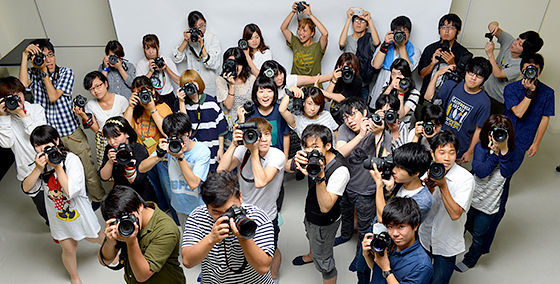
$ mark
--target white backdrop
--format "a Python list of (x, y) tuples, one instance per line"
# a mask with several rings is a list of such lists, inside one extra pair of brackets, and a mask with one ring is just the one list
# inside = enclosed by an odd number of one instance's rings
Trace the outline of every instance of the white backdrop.
[[(135, 63), (144, 56), (141, 44), (142, 38), (145, 34), (152, 33), (156, 34), (160, 41), (160, 53), (171, 57), (173, 49), (181, 42), (183, 31), (188, 28), (187, 16), (190, 11), (195, 10), (202, 12), (208, 24), (206, 29), (220, 38), (222, 52), (232, 46), (236, 46), (245, 25), (249, 23), (255, 23), (261, 28), (265, 42), (272, 51), (274, 59), (278, 61), (289, 71), (292, 64), (292, 54), (280, 30), (280, 25), (290, 11), (293, 1), (285, 0), (232, 0), (181, 1), (177, 0), (108, 0), (110, 5), (118, 40), (123, 44), (127, 58)], [(336, 60), (341, 53), (338, 46), (338, 40), (346, 19), (346, 11), (350, 6), (361, 7), (371, 12), (373, 21), (382, 40), (390, 28), (390, 21), (398, 15), (407, 15), (412, 22), (411, 42), (422, 50), (430, 43), (439, 39), (437, 27), (440, 17), (449, 12), (452, 0), (371, 0), (339, 1), (329, 0), (325, 1), (310, 1), (312, 12), (325, 26), (329, 33), (329, 42), (325, 56), (322, 61), (322, 73), (332, 73)], [(297, 28), (297, 22), (294, 18), (289, 27), (295, 35)], [(184, 62), (177, 66), (180, 72), (187, 68)], [(315, 37), (315, 42), (320, 38), (317, 30)]]

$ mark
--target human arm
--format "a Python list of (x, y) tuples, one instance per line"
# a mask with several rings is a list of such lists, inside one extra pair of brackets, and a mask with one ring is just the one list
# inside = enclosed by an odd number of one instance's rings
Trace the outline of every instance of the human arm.
[(369, 232), (365, 234), (363, 239), (361, 243), (362, 245), (362, 254), (367, 264), (370, 269), (373, 269), (374, 265), (374, 257), (371, 251), (371, 244), (373, 236), (373, 233)]
[(114, 166), (116, 162), (116, 152), (114, 148), (110, 148), (110, 146), (108, 146), (105, 151), (105, 155), (103, 158), (102, 164), (99, 173), (101, 180), (106, 181), (108, 180), (112, 177)]
[[(186, 268), (191, 268), (201, 263), (206, 257), (215, 244), (216, 244), (228, 237), (230, 231), (228, 223), (222, 223), (228, 220), (228, 217), (224, 216), (217, 219), (213, 225), (210, 233), (206, 235), (195, 244), (183, 246), (181, 251), (183, 264)], [(192, 241), (188, 238), (194, 235), (200, 230), (199, 225), (195, 221), (187, 219), (187, 223), (185, 227), (184, 242)]]
[(174, 62), (170, 61), (168, 65), (168, 63), (164, 61), (164, 65), (163, 69), (175, 83), (179, 85), (180, 84), (180, 80), (179, 73), (176, 66)]
[(543, 116), (540, 123), (539, 124), (538, 128), (535, 142), (532, 144), (528, 150), (529, 157), (533, 157), (538, 151), (540, 144), (541, 143), (549, 123), (550, 117), (548, 116)]
[[(285, 95), (282, 99), (282, 100), (279, 106), (279, 111), (282, 116), (289, 126), (293, 129), (296, 127), (295, 119), (293, 114), (288, 110), (288, 107), (290, 99), (291, 99), (289, 95)], [(300, 89), (295, 86), (293, 86), (289, 88), (294, 94), (294, 96), (296, 96), (296, 92), (302, 92)]]
[[(233, 133), (232, 141), (229, 147), (222, 157), (219, 163), (217, 168), (217, 172), (231, 171), (239, 165), (241, 161), (234, 155), (238, 146), (238, 141), (243, 141), (243, 133), (241, 130), (237, 130), (237, 126), (235, 126)], [(246, 149), (240, 150), (245, 154)]]
[[(445, 177), (440, 180), (435, 180), (428, 178), (434, 181), (438, 187), (439, 187), (443, 203), (448, 214), (453, 221), (458, 220), (461, 216), (463, 214), (464, 210), (453, 198), (449, 190), (446, 178)], [(458, 186), (469, 186), (468, 184)], [(472, 182), (472, 177), (471, 180)]]
[(37, 187), (37, 182), (39, 179), (44, 168), (47, 163), (47, 155), (43, 155), (43, 153), (37, 153), (35, 157), (35, 167), (29, 175), (23, 180), (22, 187), (23, 191), (27, 193), (31, 191), (32, 189)]
[[(269, 158), (271, 164), (263, 168), (261, 163), (261, 159), (258, 147), (259, 147), (258, 143), (254, 143), (246, 146), (251, 153), (250, 161), (252, 168), (254, 179), (254, 183), (256, 188), (260, 189), (268, 185), (275, 177), (278, 172), (283, 169), (283, 165), (285, 165), (285, 159), (284, 155), (275, 155), (276, 153), (272, 153), (275, 154)], [(272, 147), (269, 151), (273, 151)]]
[(331, 74), (330, 84), (328, 86), (326, 90), (323, 90), (323, 94), (326, 98), (339, 102), (343, 101), (346, 97), (343, 94), (334, 92), (334, 89), (338, 81), (341, 78), (342, 74), (341, 68), (337, 70), (334, 70)]
[(240, 235), (239, 231), (234, 223), (233, 219), (230, 219), (230, 226), (232, 233), (237, 237), (242, 248), (247, 261), (251, 266), (259, 275), (263, 275), (267, 273), (270, 269), (272, 261), (272, 255), (270, 255), (257, 245), (254, 238), (246, 239)]
[(389, 180), (383, 180), (380, 172), (379, 172), (376, 164), (373, 164), (373, 169), (369, 170), (369, 172), (376, 184), (376, 194), (375, 198), (376, 206), (376, 211), (377, 221), (382, 224), (382, 216), (383, 210), (386, 204), (385, 195), (385, 189), (390, 192), (394, 187), (394, 180), (391, 176)]
[(364, 11), (363, 15), (363, 19), (365, 19), (368, 23), (368, 27), (369, 27), (372, 40), (372, 44), (375, 46), (377, 46), (381, 43), (380, 42), (379, 36), (371, 17), (371, 13), (368, 11)]
[[(526, 95), (519, 103), (511, 108), (512, 112), (519, 118), (522, 118), (525, 113), (531, 104), (532, 98), (530, 95)], [(526, 79), (524, 78), (521, 82), (524, 88), (526, 94), (532, 93), (535, 95), (539, 95), (535, 94), (536, 88), (536, 84), (535, 80)], [(507, 86), (504, 89), (504, 100), (511, 100), (516, 98), (516, 93), (515, 95), (516, 90), (515, 85)], [(511, 83), (514, 84), (516, 83)]]
[(294, 2), (292, 6), (292, 9), (288, 15), (284, 20), (281, 25), (280, 29), (286, 40), (290, 45), (291, 43), (292, 33), (289, 29), (289, 25), (296, 12), (295, 8), (297, 4), (297, 2)]
[[(350, 141), (338, 140), (336, 144), (337, 145), (337, 149), (344, 157), (348, 157), (354, 149), (366, 136), (370, 130), (371, 120), (364, 118), (363, 117), (360, 127), (359, 133), (354, 137)], [(344, 129), (344, 131), (353, 131), (346, 126), (347, 129)]]
[[(494, 51), (495, 46), (493, 41), (490, 41), (486, 43), (485, 47), (485, 51), (492, 66), (492, 75), (497, 78), (507, 78), (506, 73), (499, 67), (494, 55), (493, 51)], [(499, 28), (499, 23), (495, 21), (494, 21), (490, 23), (489, 22), (488, 28), (489, 32), (497, 38), (499, 39), (501, 37), (503, 29)]]
[(468, 149), (463, 155), (460, 160), (464, 163), (466, 163), (472, 160), (472, 158), (474, 151), (475, 146), (480, 140), (480, 135), (481, 127), (477, 125), (476, 124), (475, 129), (475, 130), (471, 137), (471, 141)]
[(445, 73), (455, 70), (456, 66), (457, 65), (449, 65), (437, 71), (431, 79), (424, 95), (424, 99), (431, 102), (435, 93), (437, 80), (439, 76), (443, 75)]
[[(78, 106), (74, 106), (72, 109), (74, 113), (78, 115), (82, 120), (83, 123), (87, 122), (89, 119), (88, 113), (86, 113), (87, 110), (85, 110)], [(91, 115), (92, 123), (89, 127), (89, 129), (90, 129), (95, 133), (99, 132), (100, 128), (96, 118), (94, 114), (93, 113), (89, 113)], [(84, 128), (86, 128), (86, 126), (84, 123)]]
[(287, 160), (289, 155), (290, 147), (290, 136), (289, 132), (285, 134), (283, 134), (283, 151), (285, 155), (285, 160)]
[(372, 67), (378, 70), (381, 69), (386, 56), (387, 50), (390, 44), (393, 39), (393, 33), (394, 32), (390, 31), (385, 35), (384, 41), (381, 46), (378, 47), (378, 51), (375, 55), (372, 61)]
[[(429, 58), (429, 54), (423, 53), (421, 58), (419, 74), (421, 78), (425, 78), (426, 76), (430, 75), (437, 64), (439, 63), (438, 56), (441, 56), (441, 49), (439, 48), (435, 50), (431, 57), (431, 59)], [(426, 52), (427, 47), (424, 51), (425, 52)], [(429, 59), (429, 63), (428, 65), (428, 61)]]
[(484, 178), (491, 174), (494, 170), (497, 165), (498, 165), (499, 161), (498, 157), (496, 153), (490, 154), (488, 149), (483, 148), (480, 142), (476, 144), (473, 157), (472, 164), (472, 173), (480, 178)]
[(352, 18), (354, 14), (354, 10), (352, 9), (355, 7), (351, 7), (346, 11), (347, 19), (343, 28), (340, 35), (339, 40), (339, 46), (340, 50), (343, 50), (346, 45), (346, 39), (347, 41), (349, 27), (352, 22)]
[[(168, 147), (168, 144), (166, 139), (165, 138), (161, 138), (158, 142), (158, 147), (162, 150), (157, 150), (153, 152), (151, 156), (143, 160), (138, 167), (138, 171), (141, 173), (145, 173), (152, 169), (154, 166), (165, 158)], [(161, 157), (157, 155), (158, 151), (162, 153)]]
[(314, 23), (321, 34), (319, 41), (320, 43), (322, 52), (324, 53), (326, 49), (328, 42), (328, 32), (326, 28), (315, 16), (311, 11), (311, 9), (310, 4), (307, 4), (305, 10), (304, 8), (303, 14), (307, 14), (312, 21)]

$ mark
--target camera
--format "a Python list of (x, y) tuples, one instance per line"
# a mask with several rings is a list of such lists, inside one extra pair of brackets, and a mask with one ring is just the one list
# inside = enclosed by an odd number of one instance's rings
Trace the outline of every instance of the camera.
[(57, 147), (55, 146), (46, 146), (44, 149), (44, 154), (42, 155), (47, 155), (49, 162), (56, 165), (61, 163), (63, 159), (62, 154), (59, 152)]
[(395, 165), (393, 160), (393, 156), (389, 155), (385, 157), (379, 158), (369, 155), (368, 156), (363, 162), (363, 165), (365, 169), (369, 169), (367, 170), (373, 169), (373, 165), (376, 164), (377, 166), (378, 171), (380, 171), (382, 176), (382, 179), (389, 180), (392, 175), (392, 171)]
[[(291, 91), (287, 88), (285, 88), (285, 93), (292, 99), (292, 103), (291, 112), (294, 115), (299, 115), (303, 114), (303, 110), (305, 102), (305, 95), (304, 98), (300, 98), (294, 97), (294, 95), (292, 91)], [(304, 87), (303, 91), (307, 94), (307, 88)]]
[(246, 120), (247, 118), (253, 116), (255, 112), (254, 105), (252, 101), (247, 101), (243, 104), (243, 108), (244, 108), (246, 112), (245, 116)]
[(121, 217), (116, 219), (116, 221), (111, 225), (117, 224), (119, 224), (118, 225), (117, 229), (120, 235), (124, 237), (128, 237), (132, 235), (134, 233), (135, 229), (135, 224), (138, 225), (138, 219), (135, 214), (129, 213), (131, 214), (125, 214)]
[(449, 40), (443, 40), (440, 44), (440, 48), (442, 52), (450, 52), (450, 44)]
[(83, 109), (84, 109), (85, 106), (88, 100), (83, 96), (80, 94), (78, 94), (73, 100), (74, 107), (75, 106), (79, 107)]
[[(247, 144), (253, 144), (257, 142), (262, 136), (261, 132), (257, 123), (255, 122), (247, 122), (245, 123), (239, 123), (237, 129), (239, 129), (243, 131), (243, 141)], [(241, 141), (239, 141), (239, 145), (243, 145)]]
[(191, 96), (198, 93), (198, 90), (196, 86), (193, 82), (186, 82), (181, 89), (184, 91), (187, 96)]
[(146, 105), (151, 102), (153, 95), (153, 94), (150, 90), (146, 89), (142, 89), (138, 94), (139, 100), (141, 104)]
[(160, 69), (162, 69), (165, 65), (163, 57), (158, 57), (154, 59), (154, 64)]
[(8, 110), (12, 111), (16, 110), (19, 106), (20, 102), (19, 96), (18, 95), (10, 94), (4, 98), (5, 105)]
[(393, 38), (395, 43), (399, 43), (403, 42), (406, 38), (406, 33), (400, 29), (397, 29), (394, 33), (394, 38)]
[(359, 16), (363, 16), (364, 10), (363, 8), (353, 8), (354, 14), (354, 15)]
[(267, 69), (262, 73), (267, 77), (270, 78), (272, 78), (276, 75), (273, 69), (269, 68)]
[(448, 80), (451, 80), (458, 83), (462, 81), (463, 79), (459, 73), (455, 70), (451, 71), (446, 73), (442, 75), (442, 82), (444, 82)]
[(342, 75), (341, 77), (344, 83), (349, 84), (354, 80), (354, 71), (352, 67), (347, 65), (345, 65), (345, 66), (341, 68)]
[(235, 79), (237, 76), (237, 61), (234, 59), (227, 59), (223, 64), (223, 69), (222, 74), (226, 74), (231, 73), (231, 77), (232, 75)]
[(436, 180), (439, 180), (444, 178), (446, 174), (446, 170), (444, 165), (441, 163), (436, 162), (432, 162), (429, 169), (429, 177)]
[(246, 239), (251, 239), (255, 236), (256, 230), (258, 226), (256, 222), (247, 217), (247, 212), (244, 208), (235, 206), (237, 205), (232, 205), (225, 213), (220, 216), (221, 217), (225, 216), (229, 218), (223, 222), (229, 225), (229, 219), (233, 219), (236, 226), (241, 236), (242, 236)]
[(376, 125), (381, 126), (383, 123), (383, 119), (379, 114), (375, 113), (371, 113), (370, 116), (370, 118)]
[(394, 110), (394, 109), (390, 109), (386, 111), (385, 112), (385, 122), (389, 124), (395, 123), (397, 121), (398, 115), (397, 111)]
[(249, 49), (248, 48), (248, 41), (244, 39), (240, 39), (238, 42), (238, 48), (242, 49), (243, 50)]
[(508, 137), (508, 129), (504, 127), (495, 127), (491, 130), (490, 135), (493, 139), (495, 141), (500, 143), (506, 141)]
[(116, 154), (116, 160), (118, 165), (127, 165), (131, 162), (133, 155), (133, 149), (131, 145), (126, 143), (122, 143), (115, 148)]
[(526, 79), (532, 80), (536, 78), (537, 77), (539, 72), (537, 67), (533, 65), (529, 65), (523, 70), (522, 75), (523, 73), (523, 78)]
[(491, 32), (485, 33), (484, 37), (489, 39), (489, 41), (492, 41), (494, 36)]
[(193, 42), (198, 42), (200, 37), (203, 37), (203, 34), (201, 30), (195, 27), (192, 28), (188, 30), (190, 31), (187, 31), (191, 34), (190, 37), (190, 41)]
[(300, 13), (301, 13), (310, 5), (305, 1), (301, 1), (297, 3), (296, 10)]
[(183, 147), (183, 143), (184, 143), (183, 139), (175, 135), (167, 139), (168, 145), (168, 151), (173, 154), (175, 154), (180, 153)]
[(45, 56), (44, 54), (40, 52), (41, 53), (34, 54), (32, 61), (34, 65), (38, 66), (42, 66), (43, 65), (45, 60)]
[(430, 121), (427, 121), (422, 124), (424, 131), (425, 134), (430, 136), (434, 134), (435, 132), (435, 125), (434, 123)]
[(406, 90), (410, 88), (411, 86), (411, 80), (409, 78), (403, 77), (405, 78), (400, 78), (399, 85), (400, 89), (402, 90)]
[(385, 249), (390, 249), (393, 244), (393, 241), (390, 236), (388, 232), (384, 231), (370, 237), (372, 240), (370, 247), (372, 252), (381, 254), (382, 256), (384, 253)]
[(108, 59), (110, 64), (114, 64), (113, 65), (118, 63), (118, 56), (114, 55), (116, 54), (111, 54)]
[(313, 178), (317, 177), (320, 173), (321, 172), (320, 161), (325, 159), (324, 155), (320, 152), (315, 149), (307, 153), (307, 160), (308, 160), (307, 164), (306, 169), (308, 173), (309, 177)]

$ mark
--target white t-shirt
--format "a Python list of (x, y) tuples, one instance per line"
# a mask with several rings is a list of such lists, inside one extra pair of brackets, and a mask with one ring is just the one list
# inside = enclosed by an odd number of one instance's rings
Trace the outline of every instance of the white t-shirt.
[[(158, 89), (160, 95), (166, 95), (174, 91), (173, 85), (173, 81), (169, 75), (167, 69), (163, 72), (159, 72), (158, 78), (159, 78), (160, 82), (164, 86), (160, 89)], [(144, 57), (137, 62), (136, 69), (136, 77), (148, 74), (150, 70), (149, 61)], [(176, 65), (171, 58), (162, 55), (164, 61), (169, 69), (176, 75), (181, 76), (177, 69)]]
[[(277, 213), (277, 208), (276, 201), (279, 195), (280, 189), (283, 181), (284, 171), (286, 161), (284, 153), (278, 149), (270, 147), (266, 155), (260, 159), (263, 169), (269, 166), (275, 167), (278, 171), (272, 181), (270, 181), (264, 188), (256, 188), (254, 182), (248, 182), (244, 179), (253, 180), (254, 178), (250, 156), (242, 171), (240, 169), (241, 179), (239, 179), (243, 200), (244, 203), (253, 204), (264, 210), (271, 220), (276, 219)], [(236, 148), (233, 156), (242, 162), (246, 152), (247, 148), (243, 145)]]
[(99, 132), (101, 132), (103, 128), (106, 121), (110, 118), (116, 116), (123, 116), (124, 111), (127, 109), (129, 101), (123, 96), (115, 95), (115, 97), (112, 108), (108, 110), (103, 110), (96, 99), (92, 100), (88, 100), (88, 101), (84, 109), (85, 113), (92, 113), (95, 117), (99, 126)]
[(398, 197), (411, 197), (415, 195), (421, 191), (424, 187), (424, 186), (419, 187), (418, 189), (412, 190), (407, 190), (403, 187), (405, 186), (401, 186), (395, 196)]
[(278, 100), (280, 101), (286, 93), (285, 92), (285, 88), (289, 88), (292, 86), (297, 86), (297, 76), (299, 75), (291, 74), (287, 74), (286, 77), (286, 83), (284, 88), (279, 88), (278, 91)]
[(338, 129), (339, 125), (335, 121), (332, 116), (327, 110), (323, 110), (319, 115), (318, 119), (311, 119), (303, 114), (299, 115), (294, 115), (295, 122), (296, 126), (293, 130), (297, 133), (298, 137), (302, 138), (302, 132), (308, 125), (313, 124), (319, 124), (328, 127), (331, 131), (333, 138), (333, 147), (336, 148), (334, 140), (335, 140), (334, 132)]
[(347, 184), (350, 178), (350, 174), (348, 168), (344, 166), (341, 166), (334, 171), (330, 177), (326, 187), (327, 192), (329, 192), (335, 194), (339, 196), (342, 196), (346, 187)]
[(262, 64), (266, 61), (268, 60), (272, 60), (272, 53), (270, 49), (268, 49), (263, 52), (258, 51), (254, 54), (252, 59), (255, 66), (259, 69), (261, 69)]

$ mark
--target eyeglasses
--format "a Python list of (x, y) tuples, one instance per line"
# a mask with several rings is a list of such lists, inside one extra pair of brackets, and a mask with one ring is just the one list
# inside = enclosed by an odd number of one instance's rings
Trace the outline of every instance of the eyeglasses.
[(356, 17), (354, 20), (354, 22), (359, 22), (364, 23), (368, 22), (364, 19), (359, 17)]
[(455, 26), (449, 25), (447, 26), (443, 25), (439, 27), (441, 30), (455, 30), (456, 28)]
[(343, 120), (345, 121), (350, 120), (354, 120), (352, 119), (356, 118), (357, 111), (355, 110), (351, 113), (353, 114), (347, 115), (346, 114), (342, 116)]
[(196, 27), (196, 28), (201, 29), (205, 29), (206, 28), (206, 24), (204, 24), (206, 23), (202, 24)]
[(473, 72), (467, 71), (466, 74), (471, 77), (473, 77), (473, 76), (477, 78), (478, 79), (484, 79), (484, 77), (480, 75), (478, 75)]
[(89, 91), (91, 92), (100, 88), (103, 84), (104, 83), (100, 83), (100, 84), (95, 85), (90, 88)]

